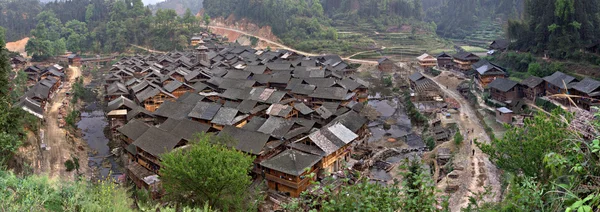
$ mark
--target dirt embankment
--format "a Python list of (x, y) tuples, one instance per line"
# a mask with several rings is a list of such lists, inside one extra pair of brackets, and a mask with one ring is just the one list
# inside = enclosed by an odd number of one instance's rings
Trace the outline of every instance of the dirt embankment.
[[(211, 22), (211, 26), (224, 27), (234, 29), (241, 31), (273, 41), (280, 42), (279, 38), (273, 34), (271, 26), (260, 26), (244, 18), (242, 19), (237, 19), (234, 15), (230, 15), (227, 19), (220, 17), (214, 18)], [(220, 35), (226, 36), (230, 42), (233, 42), (243, 40), (248, 40), (245, 35), (240, 33), (228, 30), (218, 29), (215, 28), (211, 31)], [(276, 47), (263, 42), (259, 42), (257, 48), (266, 48), (267, 46)]]
[(14, 42), (10, 42), (6, 43), (6, 47), (9, 51), (16, 52), (23, 54), (25, 54), (25, 47), (28, 41), (29, 41), (29, 37), (27, 37), (20, 40)]

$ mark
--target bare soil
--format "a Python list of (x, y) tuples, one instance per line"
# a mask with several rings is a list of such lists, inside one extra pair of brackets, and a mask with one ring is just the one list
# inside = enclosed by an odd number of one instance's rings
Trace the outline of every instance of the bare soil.
[(16, 52), (23, 54), (26, 54), (25, 49), (25, 47), (30, 38), (27, 37), (20, 40), (14, 42), (10, 42), (6, 43), (6, 47), (9, 51)]

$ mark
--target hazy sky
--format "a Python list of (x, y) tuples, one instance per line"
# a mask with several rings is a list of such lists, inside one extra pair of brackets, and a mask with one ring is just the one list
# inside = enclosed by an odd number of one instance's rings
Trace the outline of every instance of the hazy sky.
[(153, 4), (164, 1), (165, 0), (142, 0), (145, 5)]

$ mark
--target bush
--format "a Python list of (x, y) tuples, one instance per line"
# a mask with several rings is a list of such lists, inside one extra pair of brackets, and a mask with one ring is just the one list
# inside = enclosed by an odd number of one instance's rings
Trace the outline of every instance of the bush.
[(434, 138), (430, 136), (426, 138), (425, 141), (425, 142), (427, 146), (430, 151), (434, 149), (436, 147), (436, 143)]
[(69, 113), (65, 119), (66, 124), (74, 128), (76, 127), (76, 123), (77, 119), (80, 115), (80, 112), (75, 110)]
[(388, 76), (389, 77), (384, 77), (382, 80), (383, 85), (386, 87), (391, 87), (393, 83), (392, 78)]
[(464, 138), (460, 132), (461, 131), (457, 131), (454, 137), (454, 141), (457, 146), (461, 144), (464, 139)]

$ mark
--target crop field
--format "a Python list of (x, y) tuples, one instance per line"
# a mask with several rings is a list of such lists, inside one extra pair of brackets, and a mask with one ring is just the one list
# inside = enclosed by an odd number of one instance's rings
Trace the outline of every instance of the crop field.
[(424, 53), (436, 54), (443, 52), (454, 53), (453, 43), (439, 37), (433, 32), (420, 31), (413, 34), (409, 31), (390, 30), (389, 32), (383, 31), (379, 31), (370, 24), (359, 24), (341, 23), (337, 22), (335, 26), (338, 32), (338, 36), (339, 42), (347, 43), (351, 45), (352, 49), (343, 53), (344, 56), (352, 56), (353, 59), (376, 59), (382, 56), (386, 56), (396, 60), (413, 60), (418, 56)]

